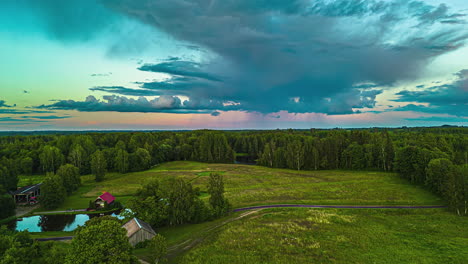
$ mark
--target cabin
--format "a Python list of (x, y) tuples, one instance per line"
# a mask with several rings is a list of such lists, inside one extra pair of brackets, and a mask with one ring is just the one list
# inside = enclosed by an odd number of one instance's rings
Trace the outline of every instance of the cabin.
[(37, 201), (38, 195), (39, 197), (41, 193), (40, 188), (42, 184), (43, 183), (39, 183), (39, 184), (32, 185), (19, 188), (15, 191), (11, 191), (9, 195), (12, 195), (15, 202), (19, 205), (35, 204)]
[(133, 219), (124, 224), (125, 225), (121, 226), (127, 230), (127, 236), (131, 245), (134, 246), (139, 243), (148, 240), (152, 239), (156, 234), (156, 233), (149, 224), (139, 219), (135, 218), (133, 218)]
[(110, 194), (111, 193), (105, 192), (103, 194), (98, 197), (97, 198), (94, 203), (96, 208), (104, 208), (106, 203), (109, 205), (113, 203), (115, 201), (115, 197)]

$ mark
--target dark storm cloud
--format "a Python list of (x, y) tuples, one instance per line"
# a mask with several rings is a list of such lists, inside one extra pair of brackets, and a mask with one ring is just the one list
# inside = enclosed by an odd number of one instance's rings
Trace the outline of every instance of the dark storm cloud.
[[(391, 86), (397, 82), (419, 77), (426, 64), (439, 55), (455, 50), (464, 45), (468, 35), (468, 29), (464, 26), (465, 14), (452, 12), (447, 5), (432, 6), (420, 1), (364, 1), (354, 0), (326, 1), (292, 0), (288, 1), (272, 0), (252, 1), (218, 0), (103, 0), (112, 9), (137, 19), (181, 41), (209, 53), (199, 61), (193, 62), (176, 58), (160, 63), (142, 65), (139, 70), (169, 74), (168, 80), (140, 84), (141, 88), (168, 95), (181, 95), (219, 102), (234, 102), (239, 110), (269, 113), (283, 110), (296, 113), (317, 112), (332, 114), (347, 114), (355, 112), (357, 108), (371, 108), (375, 106), (376, 97), (381, 91), (374, 88), (385, 86)], [(133, 95), (144, 95), (147, 90), (137, 90)], [(126, 90), (120, 90), (124, 96), (133, 93)]]
[(221, 113), (217, 111), (215, 111), (211, 113), (211, 116), (215, 116), (216, 117), (221, 115)]
[(98, 40), (98, 46), (105, 43), (108, 55), (134, 54), (138, 54), (152, 44), (155, 38), (155, 30), (138, 21), (109, 8), (103, 4), (101, 0), (4, 0), (0, 2), (0, 30), (21, 32), (27, 34), (41, 35), (51, 40), (60, 42), (64, 44), (70, 44), (86, 42), (90, 42)]
[(85, 112), (99, 112), (103, 111), (122, 112), (134, 112), (157, 113), (212, 113), (215, 109), (237, 110), (237, 106), (225, 106), (220, 102), (209, 100), (192, 98), (189, 100), (181, 101), (180, 97), (165, 95), (161, 96), (152, 100), (149, 100), (144, 97), (140, 97), (136, 99), (113, 95), (111, 96), (103, 96), (103, 100), (99, 100), (92, 96), (88, 96), (85, 101), (61, 100), (49, 105), (43, 105), (35, 107), (40, 109), (75, 110)]
[(120, 86), (102, 86), (98, 87), (90, 88), (91, 91), (100, 91), (105, 92), (130, 96), (160, 96), (162, 93), (158, 91), (145, 89), (138, 89), (128, 88)]
[(0, 107), (8, 107), (9, 108), (13, 106), (6, 104), (6, 101), (2, 100), (0, 100)]
[(409, 111), (425, 113), (436, 114), (449, 114), (459, 116), (467, 116), (468, 110), (468, 106), (466, 105), (431, 105), (427, 106), (421, 105), (410, 104), (403, 107), (394, 108), (393, 110), (396, 111)]
[(455, 123), (464, 122), (462, 123), (468, 122), (468, 118), (454, 117), (446, 117), (436, 116), (432, 116), (430, 117), (426, 117), (410, 118), (405, 119), (409, 121), (414, 121), (433, 122), (449, 122), (447, 123), (457, 122)]
[(427, 106), (421, 105), (410, 104), (406, 106), (394, 109), (398, 111), (412, 111), (432, 113), (446, 113), (461, 116), (468, 116), (468, 70), (462, 70), (454, 75), (457, 76), (457, 80), (449, 84), (430, 87), (422, 90), (408, 91), (407, 89), (396, 94), (399, 97), (393, 101), (400, 102), (407, 102), (424, 103), (428, 104)]
[(49, 116), (21, 116), (21, 118), (32, 119), (48, 120), (65, 119), (73, 117), (71, 116), (63, 116), (51, 115)]
[(204, 79), (211, 81), (221, 81), (221, 79), (211, 74), (201, 71), (200, 69), (202, 65), (198, 63), (187, 61), (182, 61), (177, 58), (170, 58), (170, 61), (157, 64), (146, 64), (138, 68), (139, 70), (160, 73), (165, 73), (178, 76), (194, 77)]
[(121, 18), (121, 15), (113, 11), (101, 4), (99, 0), (69, 0), (65, 1), (49, 0), (6, 0), (1, 2), (4, 8), (12, 10), (13, 13), (9, 14), (13, 20), (17, 16), (27, 15), (29, 19), (35, 18), (37, 26), (44, 28), (48, 36), (62, 41), (85, 41), (93, 39), (99, 36), (102, 32), (118, 25)]
[(32, 119), (26, 118), (22, 118), (4, 117), (0, 117), (0, 123), (5, 124), (7, 122), (15, 122), (16, 125), (16, 122), (21, 123), (37, 123), (46, 122), (48, 121)]

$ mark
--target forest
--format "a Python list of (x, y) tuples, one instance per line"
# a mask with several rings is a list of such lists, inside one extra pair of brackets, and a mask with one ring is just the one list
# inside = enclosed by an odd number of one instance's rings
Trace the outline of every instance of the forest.
[[(170, 161), (187, 160), (214, 163), (234, 163), (237, 156), (247, 156), (261, 166), (299, 170), (327, 170), (332, 169), (390, 171), (397, 172), (412, 183), (424, 186), (432, 192), (444, 198), (453, 212), (462, 215), (467, 215), (468, 185), (468, 129), (464, 127), (403, 128), (390, 129), (331, 129), (248, 131), (221, 131), (201, 130), (193, 131), (117, 132), (59, 133), (31, 135), (10, 135), (5, 133), (0, 136), (0, 190), (3, 194), (0, 198), (1, 218), (5, 218), (13, 214), (14, 205), (6, 192), (18, 188), (18, 175), (45, 175), (43, 189), (59, 190), (64, 194), (69, 194), (78, 188), (80, 175), (94, 174), (96, 181), (101, 181), (107, 171), (123, 173), (147, 170), (156, 165)], [(45, 207), (54, 208), (54, 204), (48, 206), (47, 201), (43, 201)], [(50, 199), (56, 204), (58, 199)]]

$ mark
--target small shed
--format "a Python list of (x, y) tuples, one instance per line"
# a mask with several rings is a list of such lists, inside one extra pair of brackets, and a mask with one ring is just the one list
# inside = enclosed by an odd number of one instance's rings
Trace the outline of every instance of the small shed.
[(10, 193), (13, 197), (16, 203), (19, 204), (28, 204), (32, 202), (32, 201), (37, 202), (36, 198), (40, 195), (40, 188), (42, 184), (43, 183), (39, 183), (39, 184), (32, 185), (19, 188), (15, 191), (11, 191)]
[(104, 192), (103, 194), (98, 197), (97, 198), (95, 201), (95, 207), (98, 208), (103, 208), (105, 205), (106, 202), (109, 206), (111, 204), (115, 201), (115, 197), (109, 193), (108, 192)]
[(124, 224), (125, 225), (121, 226), (127, 230), (127, 236), (131, 245), (134, 246), (139, 243), (153, 238), (156, 234), (156, 233), (149, 224), (139, 219), (135, 218), (133, 218), (133, 219)]

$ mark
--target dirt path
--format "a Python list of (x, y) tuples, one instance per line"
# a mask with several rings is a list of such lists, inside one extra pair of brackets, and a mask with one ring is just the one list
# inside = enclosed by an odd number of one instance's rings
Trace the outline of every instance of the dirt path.
[(189, 250), (197, 245), (203, 241), (211, 232), (212, 231), (232, 222), (235, 221), (239, 220), (248, 216), (256, 213), (262, 209), (258, 209), (243, 213), (237, 217), (226, 220), (214, 226), (207, 228), (202, 232), (203, 236), (201, 237), (193, 238), (186, 240), (183, 242), (172, 246), (168, 248), (168, 253), (167, 257), (169, 260), (181, 255), (183, 253)]
[(257, 206), (242, 208), (238, 208), (233, 210), (233, 212), (238, 212), (243, 211), (263, 209), (274, 208), (328, 208), (349, 209), (421, 209), (442, 208), (446, 208), (447, 206), (436, 205), (422, 206), (400, 206), (396, 205), (394, 206), (372, 205), (315, 205), (293, 204), (280, 204), (278, 205), (271, 205)]
[(58, 214), (62, 213), (79, 212), (84, 212), (88, 211), (85, 209), (77, 209), (75, 210), (70, 210), (58, 211), (54, 211), (38, 212), (33, 213), (37, 215), (44, 214)]

